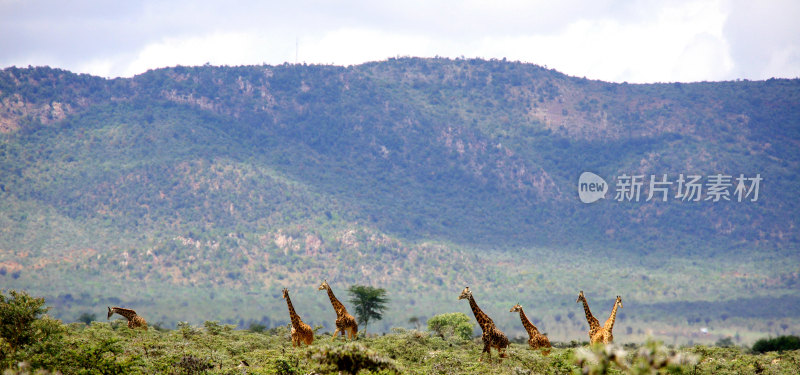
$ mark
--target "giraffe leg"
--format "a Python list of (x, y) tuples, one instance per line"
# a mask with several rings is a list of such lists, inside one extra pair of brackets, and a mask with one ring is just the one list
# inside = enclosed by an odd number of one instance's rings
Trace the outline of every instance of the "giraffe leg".
[[(332, 340), (335, 340), (337, 335), (339, 332), (340, 331), (338, 327), (337, 327), (334, 332), (332, 336)], [(345, 333), (343, 332), (342, 332), (343, 334)]]
[(482, 362), (484, 353), (486, 353), (487, 354), (488, 362), (491, 363), (491, 355), (490, 342), (484, 333), (483, 340), (484, 346), (483, 350), (479, 359), (480, 362), (481, 360)]

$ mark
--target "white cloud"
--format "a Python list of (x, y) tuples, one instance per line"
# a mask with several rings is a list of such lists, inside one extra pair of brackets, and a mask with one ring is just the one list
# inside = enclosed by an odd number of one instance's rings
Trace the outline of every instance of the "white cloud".
[(52, 3), (36, 0), (21, 2), (0, 0), (0, 66), (48, 65), (105, 76), (129, 76), (162, 66), (212, 64), (233, 65), (294, 62), (296, 52), (300, 62), (347, 65), (397, 56), (506, 58), (548, 66), (571, 75), (614, 81), (644, 82), (714, 80), (745, 78), (794, 77), (800, 75), (800, 28), (795, 20), (800, 13), (800, 2), (788, 1), (715, 0), (662, 2), (653, 0), (621, 2), (607, 0), (585, 1), (506, 0), (488, 1), (409, 0), (401, 2), (350, 0), (336, 2), (301, 0), (293, 2), (268, 2), (249, 0), (226, 2), (195, 0), (126, 2), (114, 5), (96, 0), (85, 0), (74, 3)]
[(797, 21), (800, 16), (800, 1), (753, 1), (731, 0), (725, 4), (728, 15), (724, 27), (724, 34), (731, 47), (731, 52), (735, 66), (733, 75), (754, 79), (764, 79), (772, 77), (787, 77), (792, 78), (800, 76), (800, 25)]
[(298, 56), (299, 62), (326, 63), (341, 65), (351, 65), (369, 61), (384, 60), (389, 57), (412, 55), (417, 56), (431, 56), (430, 51), (434, 50), (431, 40), (423, 36), (385, 33), (379, 30), (347, 28), (333, 31), (320, 36), (312, 36), (303, 38), (300, 43)]
[(646, 23), (627, 19), (603, 18), (578, 20), (569, 24), (561, 32), (544, 35), (525, 35), (502, 38), (492, 37), (483, 38), (477, 50), (478, 56), (505, 56), (511, 59), (539, 63), (571, 75), (620, 82), (694, 81), (699, 80), (725, 79), (732, 68), (725, 41), (721, 38), (724, 16), (714, 11), (714, 3), (704, 4), (684, 4), (680, 7), (663, 9)]
[(143, 72), (149, 69), (179, 65), (202, 65), (208, 63), (215, 65), (237, 65), (260, 64), (268, 60), (286, 60), (289, 54), (285, 43), (279, 45), (254, 33), (238, 32), (216, 32), (206, 35), (183, 38), (165, 38), (155, 43), (147, 45), (138, 52), (134, 60), (124, 67), (122, 75), (129, 76)]

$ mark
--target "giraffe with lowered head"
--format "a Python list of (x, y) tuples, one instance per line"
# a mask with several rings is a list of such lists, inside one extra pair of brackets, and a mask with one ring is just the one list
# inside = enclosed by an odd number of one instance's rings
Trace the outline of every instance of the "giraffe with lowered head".
[(458, 299), (467, 299), (471, 309), (482, 330), (482, 339), (484, 346), (479, 362), (483, 360), (483, 352), (488, 354), (489, 361), (491, 361), (491, 348), (495, 347), (498, 351), (499, 361), (506, 357), (505, 351), (509, 344), (509, 342), (505, 334), (495, 326), (494, 322), (480, 309), (474, 299), (469, 287), (465, 287)]
[(313, 331), (309, 325), (303, 322), (294, 309), (290, 299), (288, 289), (284, 287), (283, 292), (283, 298), (286, 300), (290, 316), (292, 328), (291, 329), (291, 340), (293, 346), (300, 346), (301, 342), (305, 343), (307, 345), (311, 345), (313, 341), (314, 337)]
[(109, 318), (115, 313), (116, 313), (124, 317), (128, 320), (128, 326), (130, 329), (139, 328), (148, 329), (147, 322), (133, 310), (124, 308), (116, 307), (108, 307), (108, 312), (107, 319), (111, 319)]
[(541, 334), (537, 328), (527, 317), (523, 310), (522, 306), (519, 303), (512, 307), (511, 312), (518, 312), (523, 326), (529, 335), (528, 343), (530, 347), (534, 349), (543, 348), (550, 348), (551, 344), (549, 340), (545, 335)]
[(586, 299), (582, 290), (581, 290), (577, 299), (575, 303), (582, 302), (588, 324), (590, 329), (588, 334), (591, 342), (593, 343), (592, 339), (597, 333), (601, 328), (598, 321), (592, 314), (590, 310)]
[(341, 332), (342, 337), (345, 337), (345, 333), (347, 332), (347, 339), (357, 339), (358, 325), (356, 319), (348, 313), (345, 307), (335, 296), (326, 280), (324, 280), (322, 284), (318, 288), (318, 290), (326, 290), (332, 305), (336, 313), (337, 317), (335, 322), (336, 328), (332, 336), (332, 340), (336, 338), (337, 333)]
[(609, 319), (605, 322), (603, 327), (591, 338), (591, 343), (597, 343), (601, 342), (604, 344), (610, 344), (613, 340), (613, 336), (612, 332), (616, 317), (617, 311), (617, 307), (622, 308), (622, 300), (620, 296), (617, 296)]

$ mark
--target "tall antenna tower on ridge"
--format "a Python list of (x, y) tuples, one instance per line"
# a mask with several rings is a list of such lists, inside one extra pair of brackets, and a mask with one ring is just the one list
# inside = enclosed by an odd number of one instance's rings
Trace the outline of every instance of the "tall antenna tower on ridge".
[(298, 58), (299, 44), (299, 40), (297, 36), (296, 38), (296, 49), (295, 64), (298, 64)]

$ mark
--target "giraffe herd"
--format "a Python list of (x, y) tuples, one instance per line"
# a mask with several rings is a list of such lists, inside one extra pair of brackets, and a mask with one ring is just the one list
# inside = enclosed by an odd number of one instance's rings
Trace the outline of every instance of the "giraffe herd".
[[(496, 348), (500, 359), (506, 357), (505, 351), (509, 345), (509, 341), (505, 334), (498, 328), (490, 317), (479, 308), (469, 287), (465, 287), (459, 296), (458, 300), (466, 299), (482, 331), (483, 350), (479, 361), (483, 361), (483, 354), (486, 353), (491, 361), (491, 348)], [(584, 292), (580, 290), (576, 303), (582, 303), (589, 327), (588, 335), (591, 344), (599, 343), (610, 344), (613, 340), (612, 330), (616, 319), (617, 309), (623, 307), (621, 297), (617, 296), (610, 316), (602, 327), (590, 311)], [(342, 337), (348, 339), (357, 339), (358, 324), (355, 318), (347, 312), (346, 308), (335, 296), (329, 284), (324, 280), (317, 289), (326, 291), (337, 317), (335, 322), (336, 328), (332, 335), (333, 340), (340, 331)], [(314, 339), (314, 332), (308, 324), (304, 323), (296, 312), (290, 299), (288, 288), (283, 288), (281, 297), (286, 300), (291, 322), (291, 341), (293, 346), (299, 346), (303, 343), (311, 345)], [(518, 303), (511, 308), (510, 312), (518, 312), (523, 326), (529, 336), (528, 344), (533, 349), (542, 349), (544, 355), (547, 355), (551, 346), (549, 339), (539, 331), (535, 325), (529, 320), (521, 305)], [(147, 330), (147, 322), (133, 310), (119, 307), (108, 307), (108, 319), (115, 313), (121, 315), (127, 319), (129, 329), (140, 328)]]

